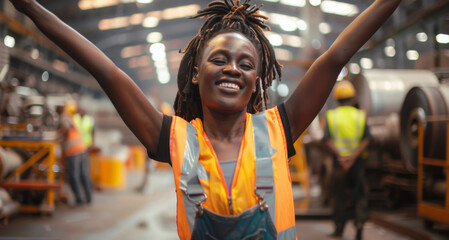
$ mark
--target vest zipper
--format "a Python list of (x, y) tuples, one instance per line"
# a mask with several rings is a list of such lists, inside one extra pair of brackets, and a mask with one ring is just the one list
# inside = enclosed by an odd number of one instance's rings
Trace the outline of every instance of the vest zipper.
[(233, 210), (232, 199), (230, 195), (228, 198), (229, 205), (230, 213), (233, 214)]

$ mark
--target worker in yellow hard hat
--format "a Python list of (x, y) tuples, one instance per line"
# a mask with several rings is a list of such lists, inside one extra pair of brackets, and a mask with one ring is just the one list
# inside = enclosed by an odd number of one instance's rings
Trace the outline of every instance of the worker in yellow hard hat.
[(92, 200), (92, 193), (93, 189), (90, 177), (87, 155), (87, 147), (83, 140), (82, 136), (79, 130), (75, 125), (73, 120), (73, 116), (76, 112), (77, 107), (76, 102), (68, 101), (63, 108), (58, 108), (57, 110), (60, 116), (59, 134), (62, 140), (63, 154), (66, 166), (66, 178), (74, 194), (75, 198), (77, 204), (90, 203)]
[[(354, 87), (351, 82), (344, 80), (337, 83), (334, 88), (334, 98), (338, 103), (339, 107), (327, 111), (326, 116), (326, 127), (324, 139), (326, 144), (329, 148), (332, 155), (334, 155), (331, 192), (334, 199), (333, 214), (335, 229), (331, 236), (338, 237), (342, 236), (346, 221), (353, 215), (356, 229), (356, 239), (362, 239), (362, 231), (364, 223), (367, 219), (367, 200), (365, 192), (364, 166), (365, 162), (362, 154), (369, 144), (370, 140), (369, 128), (366, 124), (366, 116), (364, 111), (360, 110), (355, 107), (355, 100), (356, 92)], [(351, 208), (348, 210), (348, 204), (352, 204)]]
[(77, 106), (76, 102), (72, 101), (68, 101), (65, 105), (64, 108), (64, 112), (70, 115), (74, 115), (75, 114), (77, 110)]

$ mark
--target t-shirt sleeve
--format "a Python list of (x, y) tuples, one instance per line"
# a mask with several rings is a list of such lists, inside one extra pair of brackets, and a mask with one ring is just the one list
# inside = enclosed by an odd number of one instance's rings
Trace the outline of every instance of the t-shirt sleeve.
[(285, 135), (286, 139), (288, 155), (289, 158), (295, 155), (296, 153), (293, 140), (292, 141), (291, 131), (288, 118), (284, 104), (285, 103), (281, 103), (278, 107), (279, 112), (284, 130)]
[(152, 153), (148, 151), (148, 154), (149, 158), (153, 159), (160, 162), (169, 163), (171, 166), (170, 151), (170, 147), (169, 143), (170, 139), (170, 130), (172, 122), (172, 117), (167, 115), (163, 115), (163, 120), (160, 134), (158, 144), (157, 153)]

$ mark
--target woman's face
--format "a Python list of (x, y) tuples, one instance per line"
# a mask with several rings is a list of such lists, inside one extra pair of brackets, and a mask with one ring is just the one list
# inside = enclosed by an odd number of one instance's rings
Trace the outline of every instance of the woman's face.
[(211, 109), (230, 113), (242, 111), (246, 112), (246, 108), (252, 94), (256, 90), (258, 67), (258, 55), (254, 46), (251, 41), (241, 34), (236, 32), (220, 33), (208, 41), (205, 45), (200, 57), (200, 61), (195, 69), (196, 74), (192, 81), (193, 84), (198, 84), (203, 108), (211, 108)]

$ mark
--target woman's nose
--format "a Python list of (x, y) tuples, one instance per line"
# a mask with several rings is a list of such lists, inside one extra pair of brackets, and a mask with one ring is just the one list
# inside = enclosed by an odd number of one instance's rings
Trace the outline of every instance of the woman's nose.
[(237, 76), (241, 75), (241, 72), (239, 68), (238, 69), (238, 64), (233, 62), (230, 62), (224, 67), (223, 72), (225, 73), (233, 75), (239, 75)]

